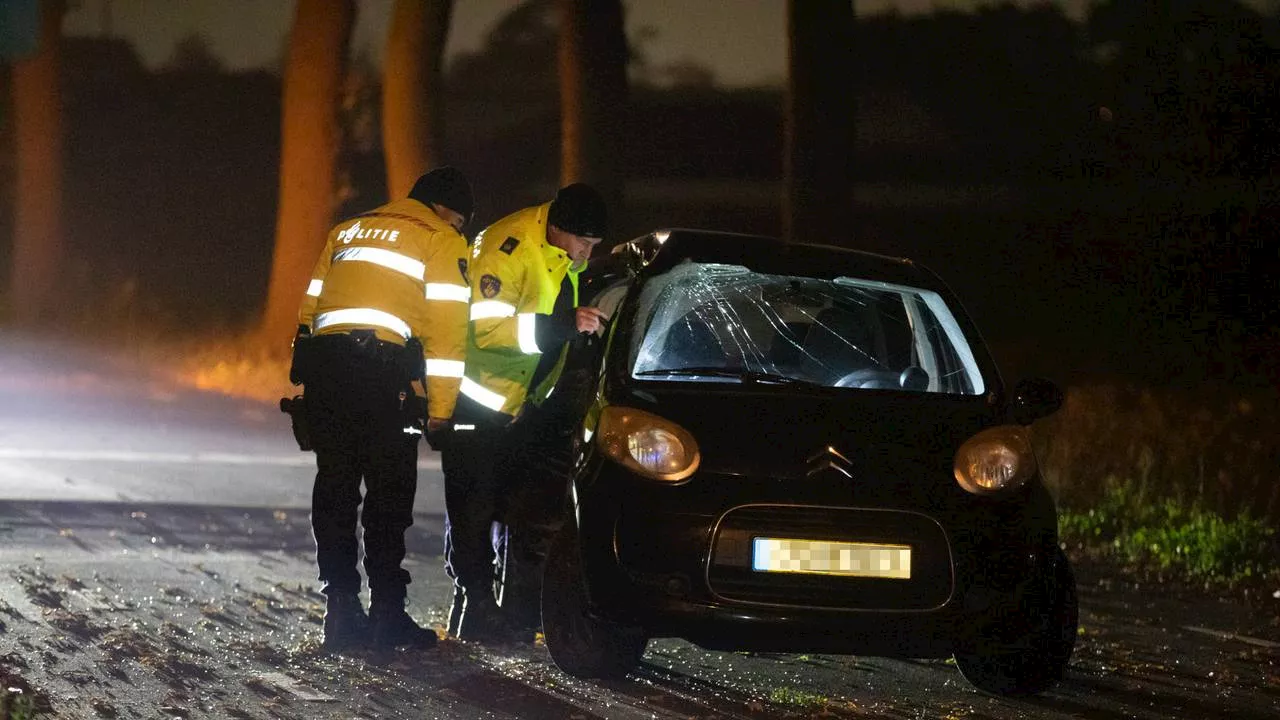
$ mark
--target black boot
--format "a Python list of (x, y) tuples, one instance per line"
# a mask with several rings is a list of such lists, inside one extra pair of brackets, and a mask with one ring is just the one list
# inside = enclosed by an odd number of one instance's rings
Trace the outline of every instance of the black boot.
[(436, 646), (438, 638), (434, 630), (419, 626), (405, 611), (403, 599), (395, 600), (382, 600), (375, 596), (371, 604), (370, 613), (373, 630), (372, 634), (374, 646), (380, 649), (388, 649), (398, 647), (411, 647), (417, 649), (430, 649)]
[(490, 592), (467, 593), (463, 612), (460, 619), (457, 635), (459, 639), (466, 641), (497, 644), (519, 642), (528, 642), (533, 640), (533, 632), (517, 629), (504, 615)]
[(367, 642), (370, 623), (357, 593), (335, 593), (328, 595), (323, 623), (324, 638), (321, 646), (327, 651), (337, 651), (362, 645)]

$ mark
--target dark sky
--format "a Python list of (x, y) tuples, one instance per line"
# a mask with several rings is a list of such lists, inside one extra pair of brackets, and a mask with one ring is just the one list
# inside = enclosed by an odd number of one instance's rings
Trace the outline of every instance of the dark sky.
[[(70, 35), (99, 34), (108, 23), (114, 33), (132, 40), (146, 65), (163, 65), (171, 56), (175, 41), (192, 34), (204, 34), (214, 52), (231, 68), (275, 66), (283, 54), (294, 2), (268, 0), (81, 0), (68, 14), (64, 30)], [(784, 1), (775, 0), (634, 0), (626, 2), (628, 34), (634, 37), (637, 29), (651, 25), (658, 33), (645, 52), (658, 65), (688, 59), (712, 66), (722, 83), (736, 85), (781, 82), (784, 57)], [(479, 48), (493, 23), (518, 4), (517, 0), (457, 0), (447, 55)], [(353, 50), (368, 50), (374, 59), (379, 59), (393, 0), (359, 0)]]
[[(70, 35), (99, 34), (108, 24), (114, 33), (132, 40), (146, 65), (162, 65), (170, 58), (175, 41), (192, 34), (203, 34), (214, 52), (231, 68), (274, 66), (281, 59), (294, 3), (280, 0), (79, 0), (69, 11), (64, 29)], [(656, 29), (656, 37), (643, 48), (655, 66), (688, 60), (711, 67), (722, 84), (736, 86), (780, 83), (785, 71), (785, 0), (625, 0), (629, 37), (645, 26)], [(517, 4), (517, 0), (457, 0), (448, 54), (477, 49), (493, 23)], [(354, 47), (379, 58), (392, 0), (360, 0)], [(856, 11), (863, 15), (894, 9), (907, 13), (942, 8), (971, 9), (987, 0), (855, 0)], [(1079, 13), (1088, 0), (1056, 0), (1070, 12)], [(1033, 4), (1039, 0), (1016, 0), (1021, 4)]]

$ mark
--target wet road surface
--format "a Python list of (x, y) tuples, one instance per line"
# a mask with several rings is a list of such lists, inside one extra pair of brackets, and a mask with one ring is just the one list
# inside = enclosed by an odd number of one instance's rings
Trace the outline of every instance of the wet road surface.
[[(110, 356), (92, 349), (24, 339), (0, 332), (0, 498), (188, 503), (256, 507), (308, 507), (314, 474), (314, 455), (299, 451), (289, 428), (289, 420), (276, 406), (182, 387), (163, 372), (162, 363)], [(438, 455), (421, 445), (416, 512), (443, 513), (443, 484)]]
[[(707, 652), (680, 640), (653, 640), (639, 672), (623, 681), (585, 683), (558, 672), (540, 643), (488, 647), (445, 640), (436, 651), (327, 655), (318, 648), (322, 599), (314, 590), (306, 515), (297, 511), (155, 504), (9, 501), (0, 505), (0, 673), (25, 683), (62, 717), (415, 718), (962, 718), (1275, 718), (1280, 710), (1280, 635), (1273, 604), (1254, 607), (1200, 593), (1177, 593), (1134, 585), (1087, 566), (1080, 567), (1083, 630), (1066, 680), (1042, 697), (1012, 701), (973, 691), (949, 662), (820, 655), (783, 655)], [(410, 535), (411, 613), (438, 628), (444, 623), (449, 595), (440, 562), (439, 516), (420, 516)]]

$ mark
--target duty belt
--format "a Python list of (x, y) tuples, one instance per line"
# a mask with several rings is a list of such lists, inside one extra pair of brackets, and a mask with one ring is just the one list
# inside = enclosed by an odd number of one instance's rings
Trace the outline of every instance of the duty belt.
[(416, 380), (421, 378), (423, 365), (423, 356), (421, 343), (416, 337), (412, 337), (403, 345), (379, 339), (372, 330), (360, 329), (342, 333), (336, 333), (314, 336), (311, 341), (317, 343), (317, 347), (328, 345), (350, 349), (358, 356), (364, 357), (399, 368), (406, 380)]

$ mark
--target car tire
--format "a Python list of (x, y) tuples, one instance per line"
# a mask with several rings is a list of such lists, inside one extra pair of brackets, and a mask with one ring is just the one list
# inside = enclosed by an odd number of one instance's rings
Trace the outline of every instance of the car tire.
[(491, 545), (494, 551), (494, 562), (493, 593), (496, 603), (501, 607), (506, 597), (506, 589), (508, 581), (509, 566), (508, 562), (509, 542), (509, 530), (505, 524), (494, 522), (491, 526), (490, 537)]
[(637, 666), (647, 644), (647, 638), (642, 630), (613, 623), (588, 614), (579, 548), (575, 530), (567, 522), (551, 543), (545, 567), (542, 591), (542, 622), (545, 642), (551, 658), (558, 668), (570, 675), (581, 678), (623, 678)]
[[(978, 630), (958, 644), (953, 655), (964, 678), (980, 690), (1002, 696), (1022, 696), (1038, 694), (1062, 679), (1074, 648), (1078, 627), (1078, 600), (1074, 577), (1064, 552), (1055, 547), (1045, 576), (1020, 606), (1021, 618), (993, 617), (977, 624), (987, 630)], [(1012, 625), (1022, 632), (1000, 632)]]
[(530, 549), (513, 538), (511, 529), (507, 528), (500, 537), (495, 537), (495, 567), (494, 590), (496, 602), (508, 619), (522, 629), (537, 631), (540, 626), (540, 599), (543, 563), (540, 559), (529, 554)]

